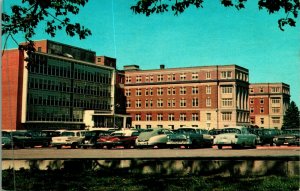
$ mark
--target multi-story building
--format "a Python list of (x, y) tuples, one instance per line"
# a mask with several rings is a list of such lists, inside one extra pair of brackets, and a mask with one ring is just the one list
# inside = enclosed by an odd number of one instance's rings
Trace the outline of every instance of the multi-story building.
[(99, 127), (112, 127), (114, 115), (115, 71), (114, 67), (98, 64), (95, 60), (96, 56), (95, 52), (47, 40), (35, 41), (36, 51), (32, 56), (33, 63), (27, 66), (27, 62), (23, 59), (26, 57), (25, 52), (16, 49), (12, 50), (5, 50), (2, 61), (2, 129), (56, 129), (60, 128), (71, 129), (82, 129), (88, 126)]
[(149, 70), (140, 70), (138, 65), (129, 65), (124, 67), (125, 77), (125, 90), (127, 113), (131, 114), (133, 127), (140, 128), (165, 127), (175, 129), (181, 126), (191, 126), (209, 129), (216, 128), (221, 128), (234, 125), (249, 125), (248, 88), (249, 88), (248, 75), (248, 69), (236, 65), (216, 66), (182, 67), (184, 68), (170, 68), (166, 69), (162, 64), (159, 69)]
[(260, 127), (269, 128), (281, 128), (283, 123), (283, 117), (287, 109), (290, 102), (290, 88), (288, 84), (282, 83), (254, 83), (249, 85), (249, 97), (250, 115), (250, 119), (251, 125), (255, 125)]

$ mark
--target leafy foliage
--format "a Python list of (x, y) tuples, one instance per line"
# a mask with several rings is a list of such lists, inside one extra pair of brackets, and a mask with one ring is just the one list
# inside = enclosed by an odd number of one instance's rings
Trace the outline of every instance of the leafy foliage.
[(283, 120), (283, 124), (282, 129), (298, 129), (300, 128), (299, 123), (300, 118), (299, 115), (299, 110), (294, 101), (292, 101), (289, 106), (286, 112)]
[[(176, 15), (184, 12), (188, 8), (192, 6), (199, 8), (199, 7), (203, 8), (203, 4), (204, 0), (138, 0), (136, 4), (130, 7), (132, 11), (137, 14), (143, 14), (149, 17), (151, 14), (168, 12), (170, 9)], [(268, 11), (270, 15), (280, 11), (284, 11), (287, 17), (278, 19), (278, 23), (280, 30), (284, 31), (284, 26), (287, 25), (294, 27), (296, 26), (296, 21), (295, 21), (298, 16), (298, 12), (300, 8), (300, 0), (258, 0), (258, 6), (260, 10), (264, 9)], [(245, 2), (248, 0), (220, 0), (221, 4), (226, 7), (233, 7), (233, 6), (239, 10), (245, 8)]]
[(67, 35), (72, 36), (78, 35), (80, 39), (84, 39), (88, 36), (91, 35), (91, 31), (83, 26), (79, 23), (71, 23), (71, 21), (68, 17), (69, 12), (74, 15), (78, 14), (81, 6), (83, 7), (89, 0), (58, 0), (54, 1), (50, 0), (22, 0), (22, 5), (13, 5), (11, 8), (11, 14), (3, 12), (1, 16), (2, 20), (2, 35), (12, 36), (18, 33), (24, 33), (25, 38), (28, 43), (24, 44), (19, 47), (21, 50), (25, 50), (28, 54), (35, 51), (34, 42), (30, 39), (36, 34), (35, 31), (39, 23), (43, 21), (46, 23), (45, 32), (51, 36), (51, 37), (55, 37), (57, 30), (65, 29)]

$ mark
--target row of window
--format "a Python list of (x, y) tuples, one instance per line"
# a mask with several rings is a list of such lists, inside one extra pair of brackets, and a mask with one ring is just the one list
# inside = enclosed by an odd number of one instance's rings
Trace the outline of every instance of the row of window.
[[(48, 61), (43, 61), (48, 64), (40, 64), (30, 65), (28, 69), (30, 73), (46, 75), (59, 77), (66, 78), (71, 78), (93, 82), (95, 82), (105, 84), (111, 84), (111, 77), (109, 72), (105, 70), (102, 71), (102, 73), (97, 71), (98, 68), (86, 66), (84, 65), (77, 65), (75, 63), (71, 63), (63, 61), (58, 59), (54, 59), (48, 58)], [(74, 70), (70, 69), (72, 64), (74, 64), (75, 66)]]
[[(164, 95), (164, 91), (168, 92), (167, 93), (167, 95), (176, 95), (176, 90), (178, 90), (179, 89), (174, 87), (172, 88), (166, 88), (158, 87), (160, 88), (156, 88), (156, 95), (160, 95), (158, 96)], [(146, 88), (142, 90), (141, 88), (136, 88), (138, 89), (134, 89), (136, 97), (137, 96), (142, 96), (142, 91), (144, 91), (144, 95), (147, 96), (153, 96), (154, 94), (154, 89), (152, 88)], [(222, 94), (232, 94), (232, 86), (222, 86), (221, 89)], [(180, 87), (179, 90), (179, 94), (182, 95), (186, 95), (188, 92), (188, 88), (186, 87)], [(192, 87), (191, 86), (190, 91), (192, 95), (199, 94), (199, 87)], [(210, 86), (206, 86), (205, 92), (207, 93), (205, 94), (211, 94), (212, 92), (212, 87)], [(132, 89), (125, 89), (125, 96), (127, 96), (127, 97), (131, 96)]]
[[(144, 78), (144, 82), (152, 82), (157, 81), (155, 82), (170, 81), (174, 81), (178, 80), (182, 81), (189, 80), (198, 80), (199, 78), (199, 73), (197, 72), (192, 72), (191, 74), (191, 78), (187, 78), (188, 74), (184, 72), (183, 73), (179, 73), (175, 74), (176, 73), (168, 74), (164, 74), (166, 75), (161, 74), (155, 75), (143, 75), (145, 76), (139, 75), (135, 76), (135, 82), (138, 83), (142, 83), (143, 81), (143, 76)], [(220, 74), (220, 78), (223, 79), (232, 79), (233, 75), (233, 72), (231, 71), (222, 71)], [(248, 78), (246, 74), (242, 73), (240, 73), (237, 77), (245, 80)], [(205, 79), (209, 80), (210, 78), (211, 80), (211, 71), (210, 73), (209, 71), (205, 73)], [(125, 81), (127, 83), (131, 83), (132, 81), (132, 76), (126, 76)], [(154, 76), (156, 76), (156, 80), (154, 80)], [(239, 76), (241, 75), (242, 77)]]
[(93, 99), (86, 99), (88, 98), (82, 99), (76, 99), (76, 98), (72, 100), (68, 97), (60, 97), (51, 95), (47, 96), (42, 96), (29, 94), (28, 99), (28, 105), (45, 106), (64, 107), (69, 107), (84, 108), (89, 109), (106, 110), (110, 110), (110, 104), (105, 100), (100, 100), (95, 98)]
[[(280, 124), (280, 117), (271, 117), (271, 122), (274, 124)], [(260, 124), (263, 125), (265, 124), (265, 118), (260, 118)], [(255, 123), (253, 120), (252, 123)]]
[[(271, 104), (280, 104), (281, 100), (281, 98), (271, 98)], [(260, 104), (264, 104), (264, 100), (266, 100), (264, 98), (260, 98), (260, 102), (259, 100)], [(250, 98), (250, 104), (254, 104), (254, 98)]]
[[(152, 108), (156, 102), (156, 106), (160, 108), (166, 106), (163, 104), (167, 104), (167, 107), (176, 107), (176, 100), (174, 99), (171, 100), (171, 99), (165, 101), (162, 99), (152, 100), (148, 100), (142, 101), (142, 100), (139, 99), (134, 101), (135, 108), (142, 108), (142, 102), (144, 102), (145, 109), (146, 108)], [(193, 98), (192, 97), (191, 102), (192, 107), (198, 107), (200, 103), (199, 98)], [(179, 106), (182, 107), (187, 107), (188, 101), (185, 99), (183, 98), (179, 100)], [(127, 108), (131, 108), (132, 107), (132, 103), (133, 101), (129, 100), (126, 101), (126, 106)], [(211, 106), (211, 98), (207, 98), (206, 101), (206, 106), (209, 107)], [(228, 106), (230, 105), (224, 105), (224, 107)], [(232, 104), (232, 101), (231, 102)]]
[[(289, 89), (285, 88), (282, 88), (282, 92), (281, 91), (281, 87), (271, 87), (269, 91), (270, 91), (270, 93), (283, 93), (287, 94), (291, 93), (289, 91)], [(267, 88), (260, 87), (258, 92), (261, 93), (269, 92), (267, 90)], [(250, 87), (252, 88), (249, 88), (249, 92), (252, 93), (254, 93), (254, 88)]]
[(97, 84), (88, 84), (90, 85), (80, 82), (82, 83), (75, 84), (73, 88), (71, 87), (71, 83), (68, 81), (61, 81), (60, 79), (56, 80), (42, 79), (33, 78), (29, 78), (29, 82), (28, 83), (29, 89), (36, 89), (43, 90), (60, 92), (71, 93), (82, 94), (87, 95), (91, 95), (103, 97), (110, 97), (111, 95), (110, 96), (111, 91), (109, 89), (110, 86), (104, 88), (104, 87), (97, 86)]
[[(189, 115), (185, 114), (187, 113), (182, 113), (176, 114), (177, 116), (173, 113), (169, 113), (165, 115), (164, 115), (161, 113), (156, 114), (156, 116), (150, 113), (145, 113), (147, 114), (135, 114), (134, 120), (137, 121), (142, 121), (144, 118), (146, 122), (147, 121), (173, 121), (177, 120), (182, 121), (200, 121), (200, 117), (199, 113), (193, 113)], [(221, 120), (224, 121), (232, 121), (232, 113), (230, 112), (222, 112), (221, 115)], [(206, 121), (211, 121), (211, 113), (206, 113)], [(155, 119), (153, 118), (156, 117)], [(168, 118), (163, 118), (166, 117)]]
[[(272, 113), (280, 113), (281, 109), (280, 107), (272, 107), (271, 110)], [(264, 113), (264, 109), (265, 111), (264, 107), (260, 107), (259, 109), (260, 113)], [(254, 109), (252, 106), (250, 109), (250, 113), (254, 113)]]

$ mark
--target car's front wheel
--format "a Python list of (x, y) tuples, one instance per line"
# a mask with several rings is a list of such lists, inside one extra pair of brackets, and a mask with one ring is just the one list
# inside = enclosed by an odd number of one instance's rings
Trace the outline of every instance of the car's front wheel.
[(222, 149), (222, 145), (218, 145), (218, 147), (217, 145), (218, 149)]

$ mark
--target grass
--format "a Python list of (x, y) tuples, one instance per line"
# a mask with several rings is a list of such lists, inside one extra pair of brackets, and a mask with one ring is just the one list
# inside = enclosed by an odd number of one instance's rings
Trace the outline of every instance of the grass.
[[(26, 170), (22, 169), (15, 172), (15, 179), (13, 175), (14, 173), (12, 170), (2, 170), (2, 177), (3, 189), (8, 190), (13, 190), (16, 186), (16, 190), (25, 191), (86, 191), (84, 190), (93, 191), (168, 191), (270, 191), (299, 191), (299, 176), (288, 177), (284, 176), (274, 176), (236, 177), (207, 176), (189, 175), (175, 175), (169, 176), (165, 175), (153, 174), (149, 175), (143, 174), (113, 173), (115, 172), (105, 173), (98, 171), (84, 171), (79, 174), (62, 170)], [(16, 183), (14, 186), (14, 178)]]

